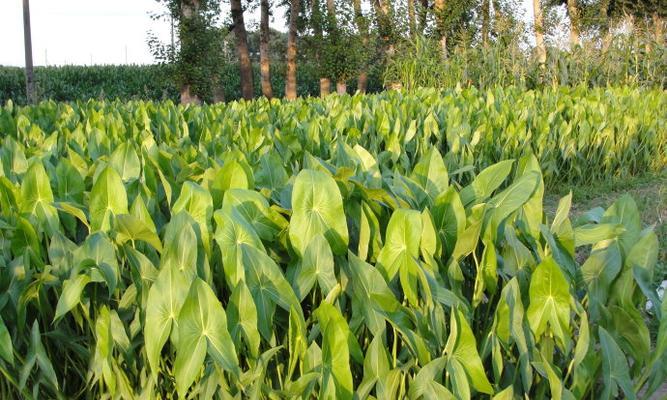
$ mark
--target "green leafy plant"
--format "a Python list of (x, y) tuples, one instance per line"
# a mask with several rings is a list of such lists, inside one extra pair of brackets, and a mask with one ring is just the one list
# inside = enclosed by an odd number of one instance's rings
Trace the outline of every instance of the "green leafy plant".
[[(637, 89), (522, 91), (510, 88), (482, 93), (474, 89), (452, 92), (423, 91), (410, 95), (397, 92), (282, 102), (275, 100), (184, 107), (168, 102), (45, 102), (32, 107), (5, 106), (0, 113), (0, 247), (0, 395), (4, 398), (199, 398), (255, 397), (260, 398), (481, 398), (485, 397), (576, 398), (651, 395), (667, 377), (667, 300), (660, 300), (652, 286), (659, 243), (651, 227), (643, 227), (633, 199), (623, 196), (606, 210), (596, 208), (576, 220), (570, 220), (571, 194), (562, 198), (553, 219), (541, 210), (550, 157), (562, 163), (556, 151), (570, 145), (593, 149), (610, 132), (580, 129), (598, 118), (597, 110), (620, 106), (626, 122), (609, 122), (618, 132), (613, 145), (643, 148), (647, 155), (634, 156), (644, 166), (664, 167), (664, 118), (627, 120), (661, 109), (664, 93)], [(602, 162), (593, 150), (578, 153), (572, 164), (609, 171), (624, 167), (626, 159)], [(657, 320), (659, 329), (653, 341), (646, 325)], [(554, 136), (548, 127), (564, 125), (563, 136)]]

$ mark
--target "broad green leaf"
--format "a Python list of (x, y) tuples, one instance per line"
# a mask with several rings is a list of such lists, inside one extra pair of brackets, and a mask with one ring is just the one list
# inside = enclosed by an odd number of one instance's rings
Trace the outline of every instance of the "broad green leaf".
[(544, 185), (542, 174), (542, 170), (537, 159), (534, 154), (531, 153), (519, 159), (518, 172), (524, 176), (532, 173), (537, 174), (537, 185), (529, 200), (522, 206), (522, 218), (526, 221), (530, 231), (533, 236), (538, 237), (543, 218), (543, 207)]
[[(255, 183), (252, 171), (245, 161), (239, 160), (231, 160), (225, 163), (215, 177), (214, 181), (211, 185), (211, 191), (214, 197), (216, 206), (220, 206), (223, 195), (226, 190), (235, 188), (246, 189), (254, 189)], [(281, 170), (277, 169), (276, 171), (271, 171), (270, 174), (279, 174)], [(279, 176), (271, 178), (277, 181), (281, 180)]]
[(486, 204), (479, 204), (472, 207), (470, 215), (467, 219), (466, 227), (462, 233), (457, 237), (456, 244), (452, 253), (452, 259), (457, 260), (471, 253), (476, 247), (479, 241), (479, 237), (481, 232), (484, 216), (486, 212)]
[(164, 237), (164, 250), (160, 262), (162, 268), (176, 268), (182, 273), (190, 279), (194, 278), (197, 274), (198, 244), (197, 237), (193, 228), (194, 223), (191, 223), (192, 220), (184, 213), (183, 213), (172, 219), (167, 227)]
[(225, 192), (222, 207), (222, 213), (230, 213), (232, 208), (236, 209), (240, 215), (244, 217), (255, 229), (260, 238), (270, 241), (274, 240), (281, 228), (272, 220), (268, 202), (260, 193), (254, 191), (241, 189), (230, 189)]
[(117, 172), (111, 167), (107, 166), (98, 176), (91, 190), (89, 206), (91, 230), (96, 231), (100, 230), (107, 231), (112, 227), (112, 218), (120, 214), (128, 214), (128, 204), (126, 192), (121, 179)]
[(68, 159), (60, 159), (56, 167), (57, 195), (57, 200), (78, 203), (83, 203), (83, 194), (86, 189), (83, 177), (81, 175)]
[(644, 363), (649, 357), (651, 345), (650, 333), (644, 321), (644, 317), (635, 309), (627, 306), (623, 307), (615, 305), (611, 305), (608, 309), (612, 319), (613, 331), (618, 341), (619, 346), (623, 349), (625, 354), (631, 355), (637, 363)]
[[(349, 329), (343, 317), (337, 309), (328, 303), (322, 303), (315, 313), (322, 326), (320, 328), (323, 334), (322, 359), (323, 366), (322, 377), (322, 385), (320, 393), (320, 397), (325, 398), (332, 395), (338, 399), (352, 399), (353, 391), (353, 380), (350, 365), (350, 351), (348, 345), (348, 335)], [(333, 388), (328, 386), (333, 383)]]
[(475, 337), (470, 327), (463, 314), (459, 309), (452, 310), (450, 324), (450, 332), (445, 349), (445, 353), (459, 362), (465, 370), (472, 387), (479, 392), (491, 395), (493, 394), (493, 389), (485, 373), (485, 370), (477, 349)]
[(603, 390), (599, 399), (609, 399), (618, 397), (618, 387), (621, 388), (626, 398), (631, 399), (637, 399), (633, 390), (632, 381), (629, 375), (629, 368), (626, 359), (621, 350), (611, 336), (602, 326), (598, 328), (602, 356)]
[(574, 232), (575, 242), (575, 246), (578, 247), (616, 238), (626, 230), (621, 224), (587, 224), (575, 228)]
[(87, 227), (90, 232), (90, 226), (86, 215), (83, 210), (74, 204), (66, 202), (55, 202), (53, 204), (56, 209), (64, 212), (76, 218)]
[(231, 287), (235, 287), (237, 283), (245, 277), (245, 271), (243, 263), (243, 259), (250, 248), (257, 248), (264, 253), (264, 246), (261, 241), (254, 228), (235, 209), (228, 213), (223, 213), (220, 209), (213, 214), (217, 227), (215, 235), (215, 239), (222, 253), (222, 261), (226, 280)]
[(41, 162), (33, 162), (29, 168), (25, 176), (21, 185), (21, 195), (22, 201), (21, 208), (21, 212), (33, 215), (38, 223), (40, 228), (51, 235), (59, 230), (59, 220), (57, 212), (52, 203), (54, 199), (48, 176)]
[(593, 250), (591, 254), (581, 267), (581, 273), (584, 281), (588, 286), (589, 299), (590, 303), (589, 308), (593, 320), (597, 320), (600, 315), (600, 307), (606, 305), (610, 292), (612, 282), (617, 276), (621, 270), (621, 258), (620, 249), (617, 243), (612, 243), (607, 248)]
[(251, 294), (244, 281), (240, 281), (234, 289), (227, 307), (227, 312), (228, 326), (238, 348), (240, 348), (240, 336), (242, 335), (246, 343), (252, 357), (256, 358), (259, 356), (260, 342), (260, 335), (257, 327), (258, 325), (257, 310)]
[(62, 293), (58, 301), (54, 318), (54, 321), (56, 321), (75, 307), (81, 300), (81, 295), (85, 287), (91, 280), (89, 276), (84, 274), (82, 274), (63, 282), (63, 288)]
[[(484, 235), (491, 240), (496, 240), (496, 231), (501, 222), (527, 203), (532, 197), (541, 182), (541, 178), (539, 172), (530, 171), (516, 180), (513, 184), (489, 200), (489, 208), (487, 228), (487, 233)], [(538, 223), (533, 220), (532, 223)], [(534, 203), (531, 207), (535, 207)]]
[(13, 353), (14, 349), (11, 337), (5, 324), (1, 316), (0, 317), (0, 356), (11, 365), (13, 366), (14, 362), (14, 355)]
[(276, 305), (289, 312), (292, 307), (298, 312), (303, 320), (302, 308), (292, 288), (273, 259), (261, 250), (249, 246), (244, 253), (242, 261), (245, 270), (246, 282), (257, 307), (258, 319), (258, 325), (260, 332), (265, 339), (270, 340), (272, 334), (273, 316)]
[(184, 397), (188, 389), (200, 371), (207, 353), (221, 368), (238, 376), (240, 372), (234, 345), (227, 329), (227, 321), (225, 312), (221, 304), (209, 286), (197, 277), (192, 283), (186, 299), (181, 308), (177, 319), (178, 327), (178, 343), (176, 351), (177, 355), (174, 365), (174, 373), (179, 396)]
[(109, 165), (117, 171), (123, 181), (129, 182), (138, 179), (141, 173), (141, 166), (139, 158), (133, 146), (130, 142), (124, 142), (119, 145), (109, 158)]
[(57, 390), (59, 387), (56, 373), (43, 345), (38, 321), (36, 319), (32, 325), (30, 336), (30, 341), (25, 363), (23, 365), (21, 370), (19, 388), (23, 389), (31, 371), (36, 363), (37, 364), (41, 372), (49, 383)]
[(440, 154), (435, 147), (431, 147), (425, 154), (421, 156), (412, 173), (411, 178), (418, 183), (425, 192), (433, 199), (448, 188), (449, 180), (447, 170)]
[(174, 265), (162, 267), (156, 281), (150, 289), (146, 306), (146, 322), (144, 328), (144, 339), (147, 356), (153, 378), (156, 379), (160, 369), (160, 354), (172, 330), (172, 325), (176, 322), (188, 291), (189, 284), (187, 276)]
[(516, 277), (508, 282), (502, 290), (496, 312), (494, 324), (496, 336), (508, 346), (510, 343), (510, 339), (515, 342), (520, 352), (523, 353), (528, 353), (528, 346), (526, 337), (524, 331), (524, 308), (520, 291), (519, 283)]
[(289, 227), (289, 237), (293, 248), (300, 256), (304, 253), (307, 246), (312, 239), (319, 234), (323, 234), (329, 243), (334, 254), (341, 255), (346, 253), (349, 240), (346, 219), (344, 214), (341, 194), (333, 178), (321, 172), (313, 170), (303, 170), (298, 174), (294, 184), (292, 199), (292, 216)]
[(415, 210), (399, 209), (394, 212), (387, 227), (385, 243), (378, 257), (378, 268), (389, 283), (399, 273), (402, 289), (412, 305), (418, 305), (418, 281), (420, 272), (418, 263), (420, 240), (422, 232), (422, 221), (421, 214)]
[(531, 278), (529, 294), (530, 302), (527, 312), (527, 316), (530, 327), (537, 339), (546, 331), (548, 325), (556, 336), (564, 344), (569, 342), (570, 310), (571, 297), (569, 291), (569, 286), (560, 269), (552, 258), (547, 258), (538, 265)]
[(283, 161), (276, 152), (266, 152), (260, 159), (260, 166), (255, 175), (255, 179), (257, 187), (263, 187), (275, 190), (280, 190), (286, 185), (289, 178), (284, 167)]
[(626, 193), (618, 198), (604, 214), (601, 221), (603, 223), (617, 223), (622, 225), (625, 230), (619, 236), (619, 243), (624, 254), (628, 254), (633, 246), (640, 237), (641, 229), (641, 220), (639, 211), (635, 202), (630, 195)]
[[(644, 232), (639, 240), (635, 242), (626, 258), (625, 262), (626, 268), (631, 269), (635, 280), (645, 296), (654, 304), (661, 304), (653, 286), (654, 274), (654, 270), (658, 257), (659, 242), (656, 235), (653, 231), (649, 230)], [(658, 318), (662, 317), (660, 310), (656, 307), (656, 314)]]
[(443, 245), (445, 251), (445, 255), (451, 255), (459, 238), (461, 238), (466, 227), (466, 213), (458, 193), (452, 185), (447, 190), (439, 195), (435, 200), (432, 212), (435, 226), (440, 234)]
[(423, 366), (410, 383), (409, 387), (408, 398), (413, 399), (426, 399), (435, 398), (447, 400), (456, 398), (453, 394), (440, 383), (443, 371), (447, 362), (447, 358), (440, 357)]
[(294, 290), (299, 299), (303, 300), (310, 291), (317, 281), (324, 297), (333, 289), (337, 282), (334, 270), (334, 262), (330, 247), (323, 235), (316, 235), (310, 242), (306, 248), (302, 259), (295, 272)]
[(180, 195), (172, 207), (172, 215), (176, 215), (182, 211), (186, 212), (198, 224), (202, 245), (208, 255), (210, 252), (210, 227), (213, 214), (213, 203), (211, 195), (209, 192), (197, 184), (189, 181), (183, 184)]
[(484, 202), (503, 182), (508, 175), (510, 174), (514, 160), (506, 160), (489, 166), (478, 174), (470, 185), (464, 188), (460, 193), (462, 204), (467, 208), (472, 205)]
[(162, 252), (162, 245), (160, 240), (156, 233), (145, 223), (139, 219), (129, 214), (122, 214), (117, 216), (116, 215), (115, 226), (117, 232), (116, 239), (120, 244), (130, 241), (140, 240), (149, 244), (159, 251)]
[(570, 191), (567, 196), (565, 196), (559, 200), (558, 206), (551, 226), (551, 231), (556, 234), (561, 233), (561, 228), (568, 218), (570, 212), (572, 200), (572, 192)]
[(370, 391), (379, 379), (389, 373), (390, 367), (389, 355), (385, 349), (381, 333), (373, 337), (373, 339), (366, 350), (363, 366), (363, 379), (360, 386), (369, 385), (368, 391)]

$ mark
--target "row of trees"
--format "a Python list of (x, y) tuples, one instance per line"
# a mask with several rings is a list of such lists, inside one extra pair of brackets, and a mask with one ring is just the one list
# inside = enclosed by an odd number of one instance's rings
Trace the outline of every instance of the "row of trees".
[[(396, 56), (402, 42), (422, 36), (437, 40), (442, 58), (446, 59), (456, 46), (488, 46), (514, 31), (525, 31), (520, 0), (229, 0), (230, 15), (221, 15), (221, 0), (155, 0), (164, 4), (167, 11), (162, 17), (168, 18), (177, 37), (167, 44), (161, 43), (152, 35), (148, 41), (158, 59), (175, 64), (183, 103), (197, 102), (202, 99), (223, 100), (222, 82), (216, 72), (220, 63), (238, 62), (242, 96), (246, 99), (253, 98), (254, 86), (249, 38), (258, 32), (247, 32), (244, 16), (247, 11), (259, 7), (260, 12), (259, 35), (259, 55), (261, 90), (264, 96), (271, 98), (274, 92), (270, 78), (272, 62), (286, 62), (285, 97), (293, 100), (297, 95), (296, 76), (299, 63), (315, 63), (320, 75), (320, 93), (325, 96), (332, 91), (332, 81), (338, 92), (347, 92), (347, 81), (356, 78), (357, 90), (366, 92), (368, 69)], [(525, 42), (540, 64), (546, 63), (549, 33), (564, 29), (558, 22), (564, 15), (569, 31), (569, 47), (574, 48), (586, 40), (596, 42), (602, 50), (608, 46), (614, 32), (620, 29), (650, 31), (658, 43), (664, 41), (664, 21), (667, 14), (667, 2), (660, 0), (532, 0), (534, 40)], [(276, 52), (270, 44), (277, 33), (269, 28), (271, 13), (278, 7), (285, 8), (288, 24), (284, 57), (276, 61)]]

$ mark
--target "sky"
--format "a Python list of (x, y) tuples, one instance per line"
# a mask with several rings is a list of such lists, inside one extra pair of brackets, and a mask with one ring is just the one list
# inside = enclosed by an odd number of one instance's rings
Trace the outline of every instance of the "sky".
[[(81, 65), (100, 64), (146, 64), (154, 62), (146, 42), (148, 32), (152, 31), (162, 40), (168, 43), (170, 36), (170, 27), (166, 21), (153, 21), (149, 14), (165, 10), (154, 0), (30, 0), (30, 7), (33, 53), (33, 62), (35, 66), (73, 64)], [(25, 62), (22, 11), (22, 0), (0, 0), (0, 38), (7, 38), (0, 41), (0, 65), (23, 66)], [(276, 29), (284, 30), (284, 10), (277, 9), (272, 25)], [(246, 26), (257, 25), (259, 20), (259, 10), (257, 9), (246, 14)]]
[[(82, 65), (99, 64), (148, 64), (154, 61), (146, 43), (147, 33), (152, 30), (162, 41), (168, 42), (170, 35), (169, 24), (165, 21), (153, 21), (149, 15), (163, 10), (155, 0), (30, 0), (33, 55), (33, 63), (38, 66), (72, 64)], [(23, 66), (25, 61), (21, 0), (0, 0), (0, 38), (7, 38), (0, 41), (0, 65)], [(285, 31), (284, 9), (277, 8), (270, 25), (276, 29)], [(257, 26), (259, 19), (259, 12), (258, 8), (245, 14), (247, 27)], [(531, 0), (524, 0), (525, 16), (532, 16)], [(228, 9), (222, 12), (228, 14)]]

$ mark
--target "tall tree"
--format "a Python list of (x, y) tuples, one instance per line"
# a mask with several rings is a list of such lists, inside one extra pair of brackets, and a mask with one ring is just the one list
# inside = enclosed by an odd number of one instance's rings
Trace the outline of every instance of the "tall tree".
[(482, 43), (484, 47), (488, 47), (489, 34), (490, 28), (489, 30), (490, 20), (490, 0), (482, 0), (481, 8), (482, 20), (481, 34), (482, 38)]
[(290, 0), (290, 13), (289, 18), (288, 41), (286, 58), (287, 66), (287, 71), (285, 93), (285, 97), (290, 100), (296, 99), (297, 93), (296, 71), (297, 69), (296, 61), (297, 55), (297, 25), (300, 9), (300, 0)]
[(253, 98), (254, 94), (254, 90), (252, 72), (252, 67), (249, 55), (247, 39), (247, 33), (245, 27), (243, 15), (244, 11), (242, 7), (241, 0), (230, 0), (231, 4), (231, 12), (234, 26), (233, 29), (236, 40), (236, 44), (239, 61), (241, 88), (242, 95), (244, 99), (249, 100)]
[(30, 21), (29, 0), (23, 0), (23, 14), (24, 36), (25, 58), (26, 91), (27, 101), (31, 104), (36, 102), (36, 97), (34, 81), (32, 51), (31, 30)]
[(652, 14), (652, 18), (654, 27), (654, 34), (656, 43), (660, 46), (664, 45), (665, 38), (664, 27), (665, 23), (663, 15), (667, 13), (667, 5), (664, 5), (661, 11), (661, 9), (657, 7)]
[(419, 31), (423, 34), (427, 26), (427, 18), (429, 7), (429, 0), (420, 0), (419, 14)]
[[(339, 31), (338, 22), (336, 16), (336, 10), (334, 0), (326, 0), (327, 12), (327, 31), (331, 47), (330, 51), (331, 50), (335, 52), (339, 48), (338, 43), (341, 37)], [(343, 76), (339, 75), (336, 84), (336, 89), (338, 94), (345, 94), (347, 89), (346, 82)]]
[(546, 60), (546, 49), (544, 37), (544, 26), (543, 13), (541, 4), (540, 0), (533, 0), (534, 28), (535, 38), (536, 42), (536, 46), (537, 58), (540, 65), (544, 67)]
[(385, 54), (390, 56), (393, 55), (395, 50), (394, 39), (393, 8), (390, 0), (371, 0), (372, 6), (376, 16), (376, 21), (378, 28), (378, 32), (384, 48)]
[(182, 0), (180, 3), (180, 20), (179, 27), (180, 53), (180, 58), (186, 62), (179, 64), (179, 69), (182, 70), (181, 77), (180, 98), (181, 104), (200, 103), (200, 98), (195, 92), (194, 87), (198, 68), (187, 61), (195, 58), (197, 42), (198, 15), (200, 7), (200, 0)]
[(168, 20), (172, 28), (172, 35), (170, 43), (164, 43), (149, 31), (148, 44), (151, 51), (156, 60), (169, 64), (175, 67), (169, 69), (179, 87), (182, 104), (197, 103), (203, 100), (216, 102), (224, 100), (224, 83), (220, 75), (224, 61), (221, 42), (230, 29), (219, 27), (220, 7), (220, 0), (155, 0), (166, 8), (168, 12), (153, 13), (152, 18), (157, 19)]
[(436, 22), (436, 28), (439, 39), (440, 48), (442, 53), (443, 58), (447, 58), (447, 34), (446, 19), (445, 4), (445, 0), (435, 0), (434, 5), (434, 11)]
[(331, 88), (331, 81), (326, 75), (324, 67), (323, 69), (325, 47), (324, 30), (325, 21), (322, 14), (321, 5), (319, 0), (311, 0), (311, 24), (313, 29), (315, 40), (315, 60), (319, 68), (320, 74), (319, 82), (320, 88), (320, 96), (324, 97), (330, 94)]
[(270, 62), (269, 39), (269, 9), (270, 7), (269, 0), (260, 0), (260, 64), (261, 82), (262, 94), (266, 97), (270, 99), (273, 97), (273, 92), (270, 79)]
[(365, 93), (367, 89), (368, 74), (367, 73), (367, 66), (369, 41), (368, 22), (362, 11), (361, 0), (353, 0), (354, 18), (358, 33), (361, 38), (361, 50), (364, 54), (361, 57), (357, 82), (357, 90), (362, 93)]
[(567, 8), (570, 25), (569, 39), (570, 43), (570, 48), (573, 49), (577, 46), (581, 44), (580, 37), (580, 33), (581, 15), (578, 4), (577, 0), (567, 0)]
[(410, 37), (414, 39), (417, 34), (415, 9), (415, 0), (408, 0), (407, 4), (408, 18), (408, 25)]

